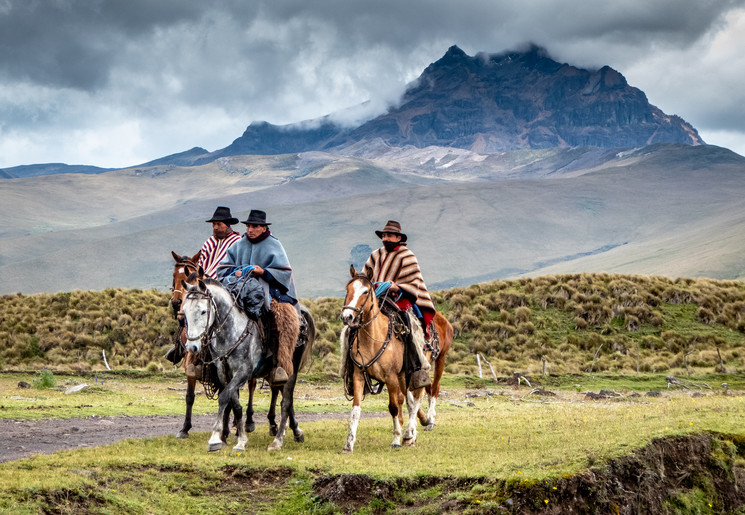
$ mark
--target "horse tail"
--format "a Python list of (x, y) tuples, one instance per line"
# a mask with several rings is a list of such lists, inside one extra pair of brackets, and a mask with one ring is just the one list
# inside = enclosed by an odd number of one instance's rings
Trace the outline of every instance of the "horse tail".
[(303, 319), (307, 327), (307, 341), (305, 342), (304, 349), (299, 361), (295, 366), (296, 372), (299, 372), (300, 368), (304, 366), (311, 361), (312, 353), (312, 349), (316, 336), (316, 328), (314, 320), (309, 310), (301, 304), (300, 307), (300, 315)]

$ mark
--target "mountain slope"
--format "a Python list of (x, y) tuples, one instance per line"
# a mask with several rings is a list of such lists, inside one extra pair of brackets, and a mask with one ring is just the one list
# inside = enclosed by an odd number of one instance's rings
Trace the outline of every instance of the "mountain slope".
[(667, 115), (649, 103), (643, 91), (629, 85), (621, 74), (607, 66), (595, 71), (586, 70), (552, 60), (543, 49), (535, 46), (524, 52), (514, 52), (490, 56), (482, 54), (472, 57), (453, 45), (440, 60), (431, 64), (407, 90), (398, 106), (358, 127), (350, 129), (334, 124), (332, 116), (296, 124), (277, 126), (262, 122), (253, 123), (228, 147), (203, 158), (202, 162), (224, 155), (247, 154), (269, 154), (336, 149), (381, 139), (387, 145), (400, 147), (411, 145), (421, 148), (432, 145), (468, 149), (480, 152), (497, 152), (528, 148), (575, 147), (629, 148), (668, 142), (699, 145), (704, 143), (694, 128), (679, 117)]
[[(172, 249), (181, 254), (195, 252), (210, 233), (205, 221), (217, 205), (229, 205), (235, 214), (246, 214), (250, 208), (265, 208), (296, 269), (296, 282), (300, 296), (340, 295), (355, 246), (374, 248), (380, 244), (373, 231), (388, 219), (400, 219), (431, 287), (440, 288), (526, 274), (550, 272), (608, 271), (679, 276), (705, 275), (723, 279), (745, 278), (741, 257), (745, 250), (745, 158), (719, 147), (662, 144), (624, 153), (613, 159), (556, 179), (514, 179), (462, 181), (425, 180), (359, 161), (338, 163), (325, 154), (269, 157), (293, 164), (286, 172), (293, 180), (282, 180), (280, 170), (265, 170), (255, 175), (211, 169), (212, 180), (198, 189), (201, 166), (187, 173), (175, 171), (150, 177), (132, 174), (117, 178), (113, 187), (134, 191), (145, 187), (168, 191), (172, 180), (180, 183), (180, 190), (158, 210), (103, 226), (4, 238), (0, 258), (0, 292), (36, 292), (110, 287), (169, 287)], [(251, 187), (261, 177), (273, 177), (263, 188)], [(59, 215), (65, 214), (66, 199), (59, 198)], [(230, 188), (215, 188), (226, 180), (235, 180)], [(254, 158), (243, 158), (242, 165), (250, 168)], [(115, 196), (108, 199), (111, 207), (122, 199)], [(103, 178), (78, 176), (80, 180)]]

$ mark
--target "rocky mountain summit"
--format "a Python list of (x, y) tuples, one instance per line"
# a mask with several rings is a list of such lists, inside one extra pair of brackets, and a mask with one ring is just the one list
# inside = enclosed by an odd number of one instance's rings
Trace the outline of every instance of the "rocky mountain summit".
[(523, 52), (469, 56), (456, 46), (452, 46), (442, 58), (428, 66), (417, 80), (409, 85), (399, 105), (355, 128), (345, 128), (333, 123), (333, 117), (282, 126), (261, 122), (253, 122), (240, 138), (224, 149), (202, 157), (202, 162), (226, 155), (276, 154), (317, 150), (343, 152), (344, 148), (366, 142), (379, 146), (380, 141), (395, 148), (410, 145), (421, 148), (433, 145), (458, 148), (487, 153), (524, 149), (563, 147), (629, 148), (661, 143), (704, 144), (695, 128), (677, 116), (666, 114), (650, 103), (642, 91), (629, 85), (623, 75), (608, 66), (593, 71), (579, 68), (552, 60), (544, 49), (534, 46)]

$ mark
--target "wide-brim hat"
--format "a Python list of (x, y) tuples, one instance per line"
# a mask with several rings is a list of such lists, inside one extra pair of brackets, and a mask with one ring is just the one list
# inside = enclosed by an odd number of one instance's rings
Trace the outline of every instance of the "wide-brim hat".
[(396, 234), (401, 236), (401, 242), (407, 242), (407, 235), (401, 232), (401, 226), (399, 222), (390, 219), (382, 230), (376, 230), (375, 233), (381, 240), (384, 233)]
[(261, 210), (251, 210), (249, 216), (245, 221), (240, 222), (247, 225), (262, 225), (267, 226), (272, 224), (266, 221), (266, 213)]
[(229, 208), (224, 206), (218, 206), (213, 215), (211, 219), (207, 220), (208, 223), (215, 222), (222, 222), (228, 225), (233, 225), (239, 223), (238, 218), (233, 217)]

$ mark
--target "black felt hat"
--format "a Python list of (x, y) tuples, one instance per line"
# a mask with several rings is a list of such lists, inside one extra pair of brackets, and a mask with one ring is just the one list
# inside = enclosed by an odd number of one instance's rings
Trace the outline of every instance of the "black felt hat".
[(215, 222), (222, 222), (228, 225), (233, 225), (239, 223), (239, 221), (237, 218), (233, 217), (229, 208), (224, 206), (218, 206), (215, 211), (211, 219), (207, 220), (208, 223)]
[(266, 221), (266, 213), (261, 210), (251, 210), (247, 220), (240, 222), (247, 225), (262, 225), (267, 226), (272, 224)]

